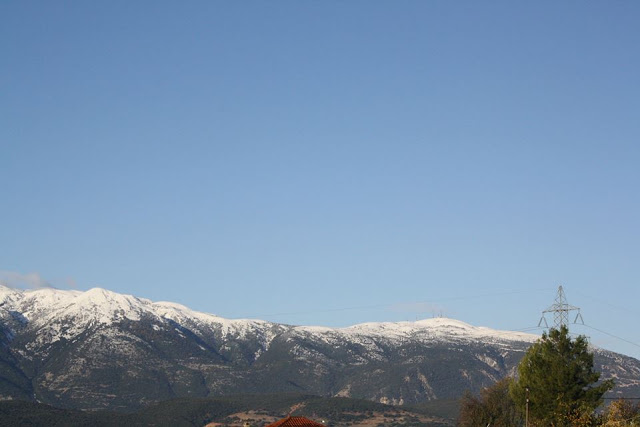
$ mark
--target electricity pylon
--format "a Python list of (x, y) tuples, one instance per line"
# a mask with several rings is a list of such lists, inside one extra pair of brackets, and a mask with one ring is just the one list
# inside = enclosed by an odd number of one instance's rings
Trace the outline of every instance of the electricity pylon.
[(577, 323), (579, 318), (583, 325), (584, 321), (580, 313), (580, 308), (568, 304), (564, 292), (563, 287), (559, 285), (554, 304), (550, 307), (542, 312), (542, 316), (538, 324), (539, 328), (543, 322), (548, 329), (548, 324), (545, 317), (545, 313), (553, 313), (554, 319), (554, 327), (559, 330), (563, 326), (568, 327), (569, 311), (577, 311), (577, 313), (573, 323)]

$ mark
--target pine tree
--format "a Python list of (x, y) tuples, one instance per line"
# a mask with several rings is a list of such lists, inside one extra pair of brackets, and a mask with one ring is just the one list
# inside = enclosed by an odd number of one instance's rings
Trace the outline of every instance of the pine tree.
[(593, 355), (588, 349), (588, 344), (585, 336), (579, 336), (573, 341), (569, 336), (568, 329), (564, 326), (559, 329), (551, 329), (548, 334), (543, 333), (542, 338), (530, 348), (518, 366), (518, 380), (511, 385), (510, 393), (517, 406), (524, 412), (527, 396), (529, 400), (529, 417), (533, 424), (558, 427), (573, 425), (575, 420), (591, 416), (597, 407), (601, 404), (603, 394), (614, 386), (611, 380), (597, 384), (601, 374), (593, 370)]

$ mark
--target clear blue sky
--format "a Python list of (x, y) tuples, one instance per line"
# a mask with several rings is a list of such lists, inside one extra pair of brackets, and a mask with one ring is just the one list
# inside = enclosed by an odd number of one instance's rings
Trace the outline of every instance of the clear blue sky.
[[(639, 344), (640, 278), (640, 3), (632, 1), (447, 2), (443, 1), (97, 2), (4, 1), (0, 5), (0, 268), (6, 276), (35, 272), (54, 287), (86, 289), (96, 286), (157, 300), (169, 300), (227, 317), (257, 317), (286, 323), (343, 326), (363, 321), (406, 320), (439, 314), (494, 328), (519, 329), (537, 325), (541, 311), (552, 303), (557, 285), (564, 284), (570, 303), (580, 306), (586, 323)], [(640, 357), (640, 348), (589, 329), (575, 328), (605, 347)]]

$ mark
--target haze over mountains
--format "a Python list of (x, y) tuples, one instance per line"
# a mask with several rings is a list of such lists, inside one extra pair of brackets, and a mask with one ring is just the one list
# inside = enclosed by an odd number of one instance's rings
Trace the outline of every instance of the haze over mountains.
[[(293, 326), (258, 320), (231, 320), (195, 311), (176, 303), (157, 302), (96, 288), (84, 292), (46, 288), (26, 291), (0, 286), (0, 398), (35, 400), (66, 408), (132, 410), (153, 402), (177, 397), (293, 391), (328, 396), (356, 397), (389, 404), (409, 404), (444, 398), (457, 398), (467, 389), (475, 391), (514, 371), (515, 367), (529, 345), (537, 339), (536, 335), (477, 327), (453, 319), (437, 318), (410, 322), (366, 323), (344, 328)], [(640, 360), (604, 350), (596, 349), (596, 364), (606, 378), (614, 378), (617, 384), (614, 395), (640, 395)]]

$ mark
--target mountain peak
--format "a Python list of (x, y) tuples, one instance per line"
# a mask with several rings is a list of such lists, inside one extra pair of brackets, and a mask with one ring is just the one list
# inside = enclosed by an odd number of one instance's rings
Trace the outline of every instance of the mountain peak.
[(139, 299), (133, 296), (121, 294), (100, 288), (93, 288), (76, 296), (74, 299), (70, 300), (66, 310), (70, 313), (77, 311), (88, 311), (95, 316), (100, 323), (108, 323), (126, 318), (130, 320), (139, 320), (142, 313), (149, 310), (144, 305), (149, 305), (149, 301)]

